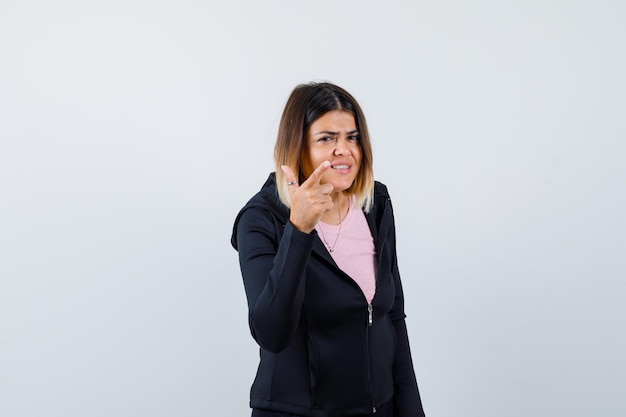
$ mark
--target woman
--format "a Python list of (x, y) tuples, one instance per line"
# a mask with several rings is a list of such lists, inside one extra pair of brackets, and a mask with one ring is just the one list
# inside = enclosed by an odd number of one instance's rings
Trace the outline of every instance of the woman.
[(238, 250), (249, 310), (249, 323), (252, 335), (260, 347), (260, 364), (251, 391), (252, 417), (341, 417), (345, 416), (408, 417), (424, 416), (413, 368), (405, 322), (403, 294), (396, 260), (395, 229), (391, 203), (386, 187), (373, 179), (372, 151), (364, 115), (356, 100), (342, 88), (328, 83), (313, 83), (296, 87), (287, 102), (281, 120), (274, 153), (276, 168), (259, 192), (243, 207), (235, 222), (231, 244)]

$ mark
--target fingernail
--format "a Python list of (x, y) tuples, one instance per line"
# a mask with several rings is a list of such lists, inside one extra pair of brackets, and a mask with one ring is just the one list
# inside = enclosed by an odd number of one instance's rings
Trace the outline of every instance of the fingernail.
[(330, 162), (328, 161), (324, 161), (323, 164), (324, 167), (328, 167), (330, 166)]

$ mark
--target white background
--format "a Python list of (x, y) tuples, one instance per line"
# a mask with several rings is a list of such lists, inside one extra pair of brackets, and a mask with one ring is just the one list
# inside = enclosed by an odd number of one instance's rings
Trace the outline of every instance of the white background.
[(245, 416), (258, 353), (248, 331), (246, 305), (236, 254), (229, 242), (233, 217), (273, 169), (272, 150), (282, 106), (296, 83), (327, 79), (348, 89), (363, 105), (373, 136), (376, 178), (388, 184), (394, 203), (412, 349), (425, 409), (429, 417), (623, 417), (626, 413), (626, 3), (618, 0), (418, 1), (57, 1), (1, 1), (0, 8), (0, 415), (6, 417)]

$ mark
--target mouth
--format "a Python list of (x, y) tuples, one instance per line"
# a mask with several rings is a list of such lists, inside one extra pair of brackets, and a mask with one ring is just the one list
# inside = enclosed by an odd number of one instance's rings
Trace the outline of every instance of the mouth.
[(350, 165), (344, 164), (338, 164), (336, 165), (331, 165), (332, 170), (333, 169), (340, 170), (345, 170), (350, 168)]

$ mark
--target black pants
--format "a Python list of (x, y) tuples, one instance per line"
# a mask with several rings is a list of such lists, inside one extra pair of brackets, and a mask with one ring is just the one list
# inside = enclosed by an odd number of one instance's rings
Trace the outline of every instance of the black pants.
[[(304, 417), (299, 415), (285, 413), (260, 409), (252, 409), (252, 417)], [(377, 413), (363, 415), (357, 417), (393, 417), (393, 401), (390, 401), (377, 408)]]

